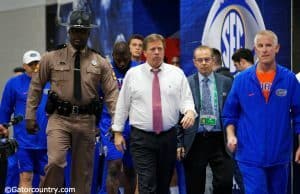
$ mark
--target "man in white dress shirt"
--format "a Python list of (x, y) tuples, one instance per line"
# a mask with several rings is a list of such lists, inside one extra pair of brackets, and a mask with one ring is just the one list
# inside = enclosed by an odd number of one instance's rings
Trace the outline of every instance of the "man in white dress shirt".
[(127, 73), (123, 81), (123, 85), (118, 99), (115, 118), (112, 128), (113, 128), (115, 144), (118, 150), (123, 151), (126, 147), (125, 141), (122, 135), (123, 127), (128, 116), (130, 124), (132, 127), (130, 139), (130, 149), (133, 157), (133, 161), (138, 175), (138, 183), (139, 193), (148, 194), (152, 193), (161, 194), (165, 194), (169, 192), (169, 186), (176, 160), (176, 131), (175, 126), (178, 122), (180, 112), (184, 115), (180, 122), (183, 128), (188, 128), (192, 126), (194, 122), (196, 114), (194, 107), (194, 102), (188, 82), (182, 70), (169, 64), (163, 63), (165, 48), (165, 40), (160, 34), (151, 34), (144, 39), (143, 48), (146, 59), (146, 63), (130, 69)]

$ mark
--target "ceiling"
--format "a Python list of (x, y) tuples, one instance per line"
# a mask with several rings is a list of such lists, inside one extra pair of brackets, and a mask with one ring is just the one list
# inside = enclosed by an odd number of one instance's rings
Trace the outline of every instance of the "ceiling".
[(31, 7), (39, 6), (58, 3), (58, 4), (62, 4), (71, 2), (74, 0), (1, 0), (0, 3), (0, 12), (4, 11), (8, 11), (13, 10), (24, 8)]

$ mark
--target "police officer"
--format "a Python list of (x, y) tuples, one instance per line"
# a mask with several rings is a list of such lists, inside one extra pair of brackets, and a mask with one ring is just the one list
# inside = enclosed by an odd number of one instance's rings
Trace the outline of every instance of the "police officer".
[(104, 99), (113, 118), (115, 106), (118, 95), (118, 89), (116, 80), (114, 78), (111, 66), (97, 53), (87, 47), (87, 41), (90, 34), (90, 29), (94, 27), (91, 23), (91, 14), (84, 11), (76, 10), (71, 12), (67, 23), (61, 25), (69, 27), (68, 31), (70, 43), (63, 46), (59, 49), (46, 53), (41, 59), (39, 72), (33, 76), (27, 101), (26, 118), (26, 126), (28, 131), (34, 132), (37, 130), (36, 125), (36, 117), (35, 110), (41, 94), (41, 89), (48, 80), (51, 82), (51, 96), (48, 98), (53, 100), (49, 119), (47, 129), (48, 155), (48, 163), (45, 169), (46, 173), (44, 182), (41, 186), (45, 188), (62, 188), (64, 185), (64, 171), (63, 169), (66, 165), (66, 154), (68, 149), (71, 149), (72, 156), (71, 173), (71, 186), (77, 194), (86, 194), (90, 192), (92, 174), (96, 127), (95, 128), (96, 118), (100, 113), (95, 108), (97, 104), (93, 103), (99, 99), (98, 92), (100, 86), (105, 96)]

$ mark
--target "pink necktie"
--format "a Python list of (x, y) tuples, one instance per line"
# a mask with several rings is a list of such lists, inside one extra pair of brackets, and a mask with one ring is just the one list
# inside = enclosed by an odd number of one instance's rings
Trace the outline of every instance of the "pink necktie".
[(163, 129), (162, 113), (161, 102), (160, 87), (158, 75), (159, 70), (152, 70), (152, 71), (154, 75), (152, 86), (152, 101), (153, 119), (153, 129), (158, 135)]

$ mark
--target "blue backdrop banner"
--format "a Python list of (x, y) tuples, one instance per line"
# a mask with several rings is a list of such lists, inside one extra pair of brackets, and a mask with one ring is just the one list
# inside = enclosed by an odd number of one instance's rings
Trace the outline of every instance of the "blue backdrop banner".
[(227, 0), (223, 1), (219, 0), (181, 0), (180, 21), (181, 57), (183, 68), (188, 75), (196, 71), (192, 63), (193, 51), (198, 45), (207, 45), (218, 49), (221, 51), (225, 66), (230, 68), (231, 72), (235, 73), (235, 68), (231, 59), (232, 54), (239, 48), (242, 47), (253, 49), (253, 42), (255, 34), (260, 30), (267, 29), (274, 31), (278, 36), (281, 47), (279, 54), (277, 57), (277, 62), (290, 68), (291, 48), (290, 49), (291, 35), (291, 1), (271, 0)]

